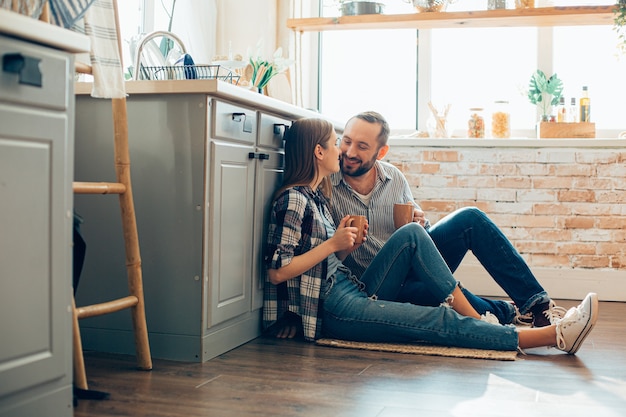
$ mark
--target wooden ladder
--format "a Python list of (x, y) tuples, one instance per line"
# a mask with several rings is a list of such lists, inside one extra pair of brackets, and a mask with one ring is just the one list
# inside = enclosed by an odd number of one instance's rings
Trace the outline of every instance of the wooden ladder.
[[(120, 207), (125, 248), (129, 295), (121, 298), (96, 304), (78, 307), (73, 303), (74, 384), (77, 388), (88, 389), (80, 332), (79, 319), (103, 315), (126, 309), (131, 310), (138, 367), (142, 370), (151, 370), (152, 366), (145, 312), (140, 251), (131, 182), (130, 161), (128, 138), (127, 103), (125, 97), (111, 99), (114, 138), (114, 162), (117, 182), (73, 182), (73, 190), (75, 194), (118, 194)], [(115, 16), (117, 40), (121, 61), (122, 51), (117, 0), (111, 0)], [(92, 73), (90, 65), (76, 63), (76, 72), (90, 74)], [(46, 1), (42, 14), (41, 20), (49, 21), (49, 7)]]

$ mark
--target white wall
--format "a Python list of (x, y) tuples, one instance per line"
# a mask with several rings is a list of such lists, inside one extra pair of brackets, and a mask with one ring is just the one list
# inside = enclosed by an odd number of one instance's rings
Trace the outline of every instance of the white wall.
[(277, 47), (277, 4), (277, 0), (217, 0), (216, 55), (227, 55), (231, 44), (233, 54), (241, 54), (245, 59), (249, 50), (256, 57), (258, 41), (262, 41), (261, 56), (266, 59), (270, 59)]

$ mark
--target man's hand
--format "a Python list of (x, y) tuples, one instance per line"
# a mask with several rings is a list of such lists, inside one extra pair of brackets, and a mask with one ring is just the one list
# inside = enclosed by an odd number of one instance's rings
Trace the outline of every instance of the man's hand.
[(421, 210), (417, 208), (415, 208), (413, 212), (413, 222), (415, 222), (421, 225), (421, 226), (425, 226), (426, 222), (426, 220), (425, 213)]

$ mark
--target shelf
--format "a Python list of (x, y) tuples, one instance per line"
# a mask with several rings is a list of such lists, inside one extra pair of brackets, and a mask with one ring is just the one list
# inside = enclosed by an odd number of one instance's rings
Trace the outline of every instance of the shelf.
[(615, 4), (604, 6), (574, 6), (519, 9), (489, 10), (454, 12), (439, 12), (400, 14), (378, 14), (351, 16), (287, 19), (287, 27), (298, 32), (316, 32), (332, 30), (383, 29), (423, 29), (446, 28), (483, 28), (488, 27), (561, 26), (598, 25), (613, 25)]

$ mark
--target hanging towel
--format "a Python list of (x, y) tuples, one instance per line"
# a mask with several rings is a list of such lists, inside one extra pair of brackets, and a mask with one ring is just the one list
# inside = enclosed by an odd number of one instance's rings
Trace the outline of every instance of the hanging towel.
[(50, 23), (63, 27), (67, 29), (71, 28), (78, 20), (82, 18), (87, 10), (94, 1), (95, 0), (49, 0), (50, 14)]
[[(115, 12), (113, 7), (112, 0), (93, 0), (91, 5), (85, 13), (83, 19), (75, 24), (72, 29), (89, 36), (91, 44), (90, 58), (94, 80), (91, 96), (99, 98), (121, 98), (126, 97), (123, 72), (118, 45), (115, 21)], [(71, 0), (80, 2), (85, 0)]]

